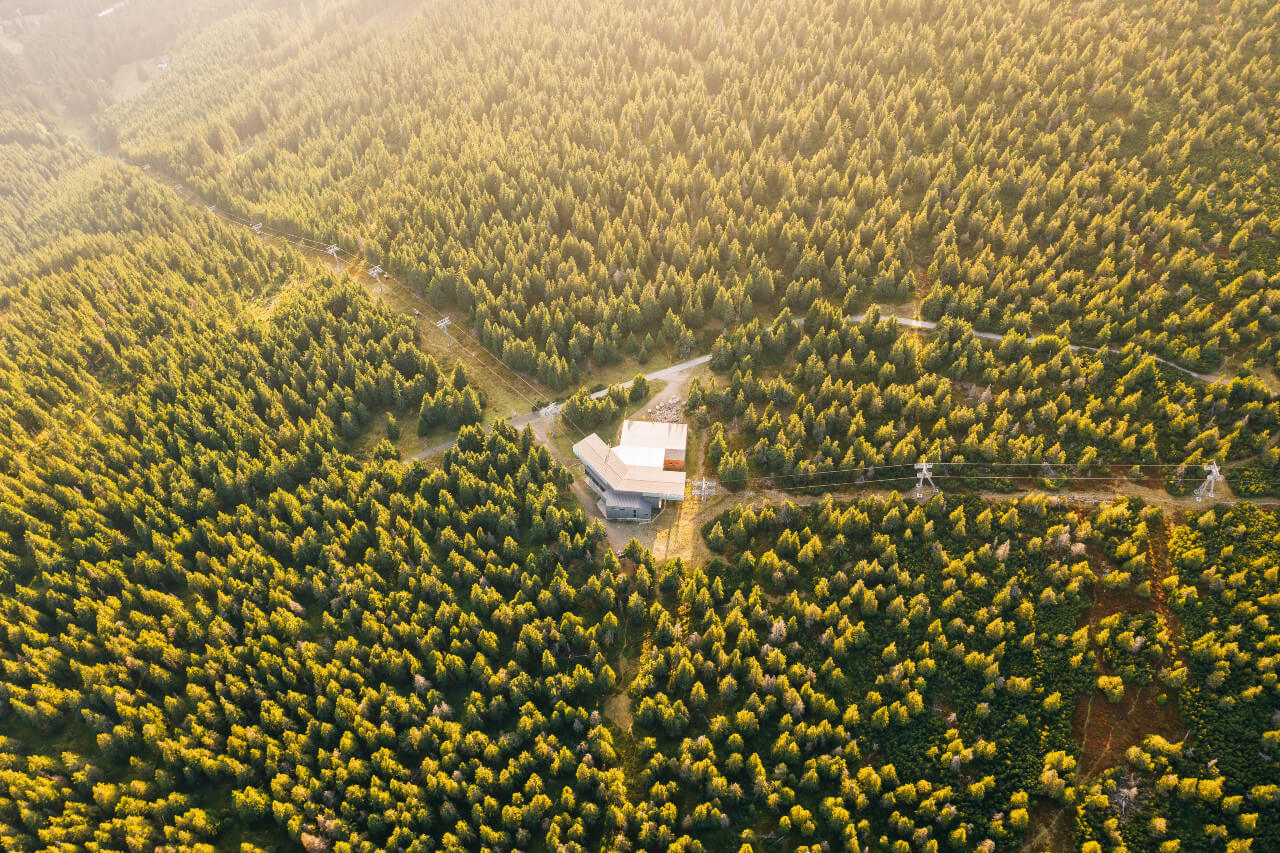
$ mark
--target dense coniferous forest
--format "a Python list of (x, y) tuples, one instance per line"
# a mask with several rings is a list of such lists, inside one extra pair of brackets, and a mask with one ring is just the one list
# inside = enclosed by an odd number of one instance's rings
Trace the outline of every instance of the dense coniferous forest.
[[(670, 647), (650, 652), (632, 689), (644, 696), (635, 720), (654, 739), (641, 742), (647, 773), (700, 829), (741, 825), (757, 813), (772, 813), (781, 832), (798, 839), (835, 839), (851, 848), (994, 850), (1018, 842), (1046, 801), (1076, 806), (1075, 843), (1084, 849), (1268, 849), (1278, 843), (1274, 680), (1248, 664), (1255, 654), (1268, 670), (1276, 650), (1264, 610), (1274, 606), (1276, 567), (1260, 554), (1274, 554), (1275, 519), (1256, 510), (1210, 511), (1167, 532), (1160, 513), (1125, 499), (1084, 514), (1043, 498), (997, 505), (935, 497), (924, 506), (892, 500), (736, 509), (711, 523), (707, 539), (722, 556), (683, 581), (679, 621), (659, 607), (655, 636), (671, 638)], [(1078, 765), (1076, 736), (1096, 737), (1069, 696), (1095, 688), (1098, 703), (1125, 706), (1147, 732), (1104, 771)], [(1170, 540), (1171, 567), (1151, 564), (1150, 541), (1157, 534)], [(717, 795), (737, 807), (722, 813), (706, 805)], [(1162, 713), (1180, 706), (1183, 722)]]
[(913, 464), (923, 458), (942, 460), (973, 483), (1030, 474), (1047, 482), (1110, 471), (1142, 480), (1163, 479), (1172, 491), (1186, 493), (1197, 481), (1201, 463), (1213, 458), (1244, 464), (1228, 471), (1233, 486), (1247, 494), (1275, 493), (1277, 452), (1274, 445), (1280, 406), (1264, 381), (1249, 371), (1211, 385), (1163, 364), (1133, 345), (1118, 351), (1074, 350), (1066, 339), (1050, 334), (1028, 337), (1012, 331), (995, 343), (979, 339), (963, 319), (945, 318), (927, 338), (916, 337), (874, 308), (861, 318), (851, 318), (821, 299), (812, 304), (802, 328), (785, 311), (767, 327), (755, 320), (720, 337), (713, 345), (711, 367), (726, 376), (708, 385), (696, 384), (688, 399), (692, 416), (708, 429), (707, 463), (730, 487), (763, 476), (783, 488), (809, 490), (825, 485), (914, 478)]
[(685, 349), (717, 325), (713, 306), (771, 309), (777, 299), (802, 312), (818, 294), (844, 303), (915, 302), (926, 317), (957, 316), (982, 329), (1055, 332), (1080, 344), (1128, 343), (1193, 367), (1250, 357), (1273, 365), (1278, 186), (1272, 173), (1280, 137), (1274, 47), (1280, 15), (1270, 2), (1001, 3), (822, 0), (799, 3), (493, 3), (442, 3), (390, 30), (377, 19), (343, 29), (276, 10), (214, 32), (141, 98), (106, 113), (105, 125), (132, 158), (164, 165), (217, 201), (322, 239), (364, 240), (371, 254), (432, 294), (469, 312), (486, 343), (512, 364), (563, 388), (564, 365), (601, 339), (637, 353), (647, 340)]
[[(1280, 850), (1280, 525), (1268, 498), (1280, 493), (1278, 89), (1280, 13), (1270, 2), (873, 0), (742, 2), (250, 0), (0, 3), (0, 850), (177, 851), (1050, 851), (1197, 853)], [(694, 435), (688, 469), (730, 490), (714, 504), (676, 510), (698, 530), (686, 554), (660, 558), (581, 499), (581, 472), (552, 437), (500, 418), (487, 391), (500, 364), (559, 395), (565, 430), (608, 430), (652, 395), (644, 375), (593, 400), (588, 388), (706, 352), (711, 363), (681, 401)], [(432, 356), (421, 320), (354, 273), (381, 264), (494, 362)], [(248, 220), (342, 248), (356, 260), (343, 267), (240, 225)], [(936, 459), (945, 490), (916, 501), (905, 487), (920, 459)], [(1210, 459), (1224, 465), (1223, 503), (1188, 497)], [(400, 431), (452, 441), (402, 459)], [(1069, 488), (1097, 474), (1112, 492), (1087, 502)]]

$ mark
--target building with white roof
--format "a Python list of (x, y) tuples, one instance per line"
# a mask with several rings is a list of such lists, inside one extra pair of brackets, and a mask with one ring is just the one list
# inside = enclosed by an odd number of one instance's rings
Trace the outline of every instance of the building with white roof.
[(684, 472), (687, 440), (687, 425), (633, 421), (624, 421), (619, 446), (611, 448), (595, 433), (574, 444), (573, 452), (584, 465), (588, 482), (599, 496), (598, 507), (607, 519), (650, 520), (666, 501), (683, 501), (687, 476)]
[(660, 466), (667, 470), (684, 471), (688, 430), (687, 424), (638, 421), (628, 421), (623, 422), (618, 450), (626, 449), (628, 453), (647, 460), (644, 464), (651, 464), (659, 453), (661, 457)]

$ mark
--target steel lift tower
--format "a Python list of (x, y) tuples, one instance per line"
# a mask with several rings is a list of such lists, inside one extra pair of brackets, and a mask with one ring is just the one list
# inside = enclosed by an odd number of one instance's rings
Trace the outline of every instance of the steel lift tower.
[(940, 491), (932, 479), (932, 463), (923, 460), (914, 466), (917, 473), (917, 478), (916, 499), (923, 499), (923, 488), (926, 481), (933, 490), (934, 495)]
[(1215, 484), (1225, 479), (1221, 473), (1218, 465), (1215, 459), (1203, 466), (1207, 476), (1204, 482), (1194, 492), (1196, 501), (1201, 502), (1205, 496), (1213, 499)]
[(548, 419), (550, 424), (550, 435), (555, 436), (555, 428), (556, 418), (563, 408), (563, 403), (551, 403), (538, 412), (541, 416)]

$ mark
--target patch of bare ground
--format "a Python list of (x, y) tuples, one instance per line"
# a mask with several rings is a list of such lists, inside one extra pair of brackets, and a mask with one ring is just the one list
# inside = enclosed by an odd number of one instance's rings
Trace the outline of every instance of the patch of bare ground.
[(615, 724), (620, 730), (627, 731), (631, 730), (633, 718), (631, 710), (631, 699), (628, 693), (624, 690), (609, 695), (604, 701), (604, 715)]
[(626, 575), (629, 578), (634, 578), (638, 566), (636, 562), (630, 558), (622, 555), (619, 559), (622, 573)]
[(1074, 848), (1074, 806), (1064, 807), (1045, 801), (1040, 801), (1031, 808), (1029, 825), (1025, 841), (1021, 848), (1022, 853), (1066, 853)]
[(160, 67), (163, 58), (158, 56), (124, 63), (118, 66), (112, 75), (111, 82), (112, 99), (117, 103), (133, 98), (146, 90), (162, 71)]
[(631, 708), (631, 699), (626, 687), (604, 698), (604, 715), (622, 731), (631, 731), (633, 720)]
[(623, 731), (630, 731), (633, 719), (631, 708), (632, 702), (629, 693), (629, 688), (639, 669), (639, 661), (620, 654), (618, 661), (618, 690), (607, 697), (604, 702), (604, 715)]
[[(1171, 741), (1183, 740), (1187, 732), (1178, 712), (1176, 700), (1171, 695), (1163, 706), (1156, 701), (1162, 690), (1157, 684), (1138, 685), (1126, 684), (1124, 698), (1113, 705), (1099, 690), (1078, 694), (1072, 721), (1072, 736), (1079, 745), (1078, 780), (1081, 785), (1106, 770), (1121, 764), (1129, 747), (1139, 745), (1149, 734), (1158, 734)], [(1108, 668), (1100, 667), (1102, 674), (1109, 674)]]
[[(1144, 685), (1126, 683), (1124, 695), (1119, 703), (1112, 703), (1098, 690), (1078, 694), (1072, 718), (1072, 736), (1079, 746), (1078, 781), (1082, 783), (1123, 762), (1128, 748), (1140, 744), (1149, 734), (1158, 734), (1170, 741), (1183, 740), (1189, 732), (1181, 720), (1176, 693), (1164, 690), (1158, 680)], [(1092, 604), (1082, 614), (1081, 623), (1089, 626), (1092, 634), (1100, 620), (1114, 613), (1153, 612), (1170, 634), (1170, 647), (1152, 669), (1168, 666), (1179, 655), (1181, 627), (1168, 608), (1160, 582), (1171, 571), (1167, 549), (1167, 532), (1162, 518), (1150, 525), (1148, 564), (1151, 568), (1153, 595), (1149, 600), (1128, 592), (1113, 592), (1095, 588)], [(1098, 673), (1111, 676), (1113, 670), (1104, 663), (1100, 650), (1092, 646)], [(1165, 698), (1163, 704), (1158, 700), (1162, 694)]]
[(1168, 604), (1168, 594), (1162, 583), (1173, 574), (1168, 548), (1168, 530), (1166, 521), (1163, 515), (1156, 522), (1149, 525), (1148, 564), (1151, 569), (1151, 581), (1154, 609), (1159, 620), (1169, 634), (1172, 656), (1185, 663), (1185, 659), (1182, 653), (1184, 633), (1182, 624), (1176, 614), (1172, 612)]

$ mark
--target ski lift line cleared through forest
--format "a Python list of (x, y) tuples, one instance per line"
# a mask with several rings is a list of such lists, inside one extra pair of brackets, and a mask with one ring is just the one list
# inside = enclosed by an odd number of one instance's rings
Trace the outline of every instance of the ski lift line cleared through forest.
[[(888, 482), (918, 479), (916, 474), (877, 477), (876, 472), (894, 469), (913, 468), (916, 463), (893, 463), (884, 465), (828, 469), (810, 472), (796, 472), (785, 474), (748, 476), (741, 481), (747, 483), (771, 483), (776, 485), (778, 481), (802, 478), (819, 478), (834, 474), (853, 475), (871, 474), (867, 479), (855, 479), (843, 478), (841, 483), (794, 485), (780, 487), (790, 489), (823, 488), (834, 485), (849, 484), (871, 485)], [(1055, 473), (1047, 475), (1041, 470), (1027, 470), (1021, 473), (997, 474), (932, 473), (935, 479), (992, 480), (1007, 480), (1019, 477), (1040, 477), (1046, 479), (1064, 479), (1072, 481), (1122, 481), (1127, 477), (1126, 473), (1103, 475), (1079, 475), (1067, 473)], [(990, 463), (962, 461), (958, 462), (933, 462), (940, 470), (947, 471), (959, 467), (1020, 467), (1026, 469), (1041, 468), (1040, 463)], [(1166, 469), (1184, 467), (1185, 463), (1154, 463), (1137, 467)], [(1126, 462), (1098, 463), (1090, 467), (1102, 468), (1132, 466)], [(1230, 470), (1267, 473), (1266, 469), (1250, 466), (1241, 466)], [(1191, 476), (1187, 479), (1197, 480), (1200, 476)]]
[[(432, 306), (424, 299), (417, 297), (420, 302), (450, 328), (475, 342), (478, 347), (492, 358), (498, 366), (507, 371), (524, 385), (530, 392), (540, 395), (542, 392), (520, 373), (507, 367), (496, 354), (490, 350), (463, 324), (455, 324), (448, 322), (450, 318), (442, 312)], [(503, 375), (502, 380), (504, 385), (515, 394), (520, 397), (533, 408), (537, 406), (537, 401), (519, 388)], [(481, 358), (461, 344), (453, 344), (471, 355), (493, 373), (497, 376), (497, 370), (489, 365)], [(384, 270), (381, 278), (398, 283), (404, 283)], [(585, 432), (566, 418), (566, 422), (585, 436)]]
[[(855, 479), (843, 478), (831, 483), (816, 483), (778, 487), (785, 491), (824, 490), (845, 486), (873, 487), (889, 483), (902, 482), (913, 482), (917, 480), (917, 476), (913, 474), (869, 479)], [(999, 480), (1006, 481), (1012, 478), (1006, 476), (992, 475), (935, 474), (932, 479), (983, 480)], [(1086, 476), (1067, 476), (1063, 478), (1069, 481), (1104, 482), (1124, 482), (1124, 475), (1101, 476), (1096, 474)], [(763, 476), (747, 477), (743, 483), (770, 483), (777, 478)], [(1010, 494), (1037, 491), (1033, 489), (1015, 489)], [(1257, 499), (1246, 499), (1248, 503), (1261, 504)], [(1185, 496), (1170, 495), (1170, 498), (1185, 497), (1193, 497), (1190, 493)], [(1115, 496), (1123, 496), (1125, 492), (1117, 489)], [(1222, 503), (1227, 501), (1214, 499), (1213, 503)], [(819, 474), (807, 476), (823, 476)]]
[[(360, 254), (343, 249), (335, 243), (327, 243), (278, 229), (264, 224), (261, 229), (287, 240), (296, 240), (301, 247), (336, 257), (340, 255), (348, 255), (352, 259), (350, 263), (354, 265), (360, 258)], [(456, 327), (458, 331), (475, 341), (478, 346), (495, 360), (503, 369), (507, 370), (531, 392), (539, 395), (544, 393), (521, 374), (507, 367), (496, 354), (491, 351), (466, 327)], [(401, 284), (406, 284), (393, 275), (378, 267), (381, 279)], [(510, 390), (520, 396), (532, 405), (535, 401), (512, 386), (509, 381), (503, 380)], [(252, 227), (253, 223), (246, 219), (230, 213), (225, 216), (238, 223)], [(421, 302), (440, 319), (444, 319), (446, 315), (419, 297)], [(336, 247), (336, 251), (332, 253), (328, 251), (330, 246)], [(464, 352), (474, 356), (471, 351), (463, 348)]]
[[(251, 220), (206, 204), (207, 211), (224, 219), (248, 227), (261, 237), (264, 232), (288, 242), (296, 241), (298, 247), (319, 254), (323, 254), (339, 260), (341, 255), (348, 256), (346, 271), (350, 274), (360, 259), (359, 254), (342, 249), (337, 243), (324, 243), (311, 238), (285, 231), (261, 222), (256, 223)], [(541, 391), (519, 372), (510, 369), (464, 325), (458, 329), (476, 343), (479, 348), (493, 359), (497, 366), (490, 365), (485, 359), (461, 344), (454, 344), (453, 347), (459, 349), (488, 372), (511, 392), (534, 408), (537, 401), (525, 393), (503, 374), (503, 369), (519, 380), (533, 393), (541, 395)], [(176, 194), (202, 201), (193, 191), (181, 184), (170, 187)], [(561, 414), (566, 424), (585, 437), (586, 431), (569, 418)], [(419, 301), (431, 312), (442, 319), (447, 317), (419, 296)], [(400, 284), (404, 283), (392, 275), (382, 270), (380, 278)]]
[[(334, 243), (326, 243), (286, 231), (265, 223), (257, 223), (229, 211), (206, 205), (206, 210), (215, 215), (251, 229), (258, 234), (267, 233), (288, 242), (296, 242), (298, 247), (320, 254), (332, 256), (334, 260), (340, 260), (338, 255), (346, 255), (352, 258), (347, 263), (347, 272), (351, 273), (360, 257), (354, 252), (350, 252)], [(510, 391), (532, 406), (536, 402), (480, 356), (465, 347), (454, 345), (494, 376)], [(472, 333), (470, 329), (461, 328), (461, 332), (470, 338), (502, 368), (508, 370), (533, 393), (540, 394), (539, 389), (517, 371), (510, 369)], [(180, 196), (188, 196), (199, 201), (196, 193), (180, 183), (169, 187)], [(424, 300), (419, 300), (433, 313), (444, 319), (443, 314)], [(403, 283), (391, 274), (383, 271), (381, 278)], [(582, 431), (577, 425), (565, 420), (575, 429)], [(334, 251), (329, 251), (329, 247), (334, 247)]]
[[(536, 401), (514, 384), (498, 368), (505, 370), (522, 382), (532, 393), (539, 394), (543, 393), (520, 373), (507, 367), (498, 356), (486, 347), (465, 325), (457, 326), (450, 324), (451, 328), (455, 328), (471, 340), (497, 364), (497, 369), (480, 356), (458, 342), (452, 346), (464, 352), (514, 394), (522, 399), (532, 407), (536, 405)], [(356, 254), (343, 249), (336, 244), (326, 244), (314, 239), (288, 233), (264, 224), (261, 229), (285, 240), (296, 239), (300, 247), (338, 259), (340, 254), (350, 256), (347, 267), (348, 274), (357, 266), (360, 257)], [(223, 213), (224, 218), (252, 228), (255, 223), (231, 213)], [(560, 417), (581, 436), (585, 437), (588, 432), (561, 412)], [(442, 320), (448, 319), (446, 315), (420, 297), (417, 298), (428, 310)], [(401, 280), (382, 270), (381, 278), (399, 284), (405, 284)], [(330, 252), (329, 247), (336, 247), (336, 251)], [(174, 189), (181, 194), (184, 190)], [(215, 216), (220, 211), (214, 210)]]
[[(521, 374), (507, 367), (498, 356), (486, 347), (466, 326), (456, 327), (462, 334), (476, 342), (477, 346), (494, 361), (497, 367), (490, 365), (488, 361), (460, 343), (452, 343), (451, 348), (459, 349), (488, 372), (511, 392), (525, 401), (532, 408), (537, 406), (537, 402), (513, 383), (502, 371), (508, 372), (521, 381), (535, 394), (542, 393)], [(298, 237), (299, 243), (306, 241), (316, 244), (311, 250), (318, 253), (322, 252), (337, 259), (339, 254), (351, 256), (347, 272), (356, 267), (360, 258), (357, 254), (344, 250), (336, 244), (326, 244), (304, 237)], [(420, 297), (418, 299), (426, 309), (452, 328), (454, 324), (448, 322), (450, 318)], [(569, 426), (585, 437), (587, 433), (568, 417), (561, 415)], [(381, 271), (381, 279), (400, 284), (405, 284), (389, 273)], [(283, 239), (294, 236), (276, 232)], [(329, 251), (329, 247), (335, 247), (334, 253)], [(247, 220), (235, 219), (244, 224)]]
[[(996, 494), (1002, 500), (1014, 499), (1020, 494), (1039, 494), (1052, 498), (1062, 498), (1074, 503), (1101, 503), (1129, 495), (1126, 491), (1121, 490), (1085, 495), (1076, 495), (1032, 489), (1019, 489), (1006, 493), (978, 493), (983, 498), (988, 494)], [(827, 484), (815, 484), (787, 487), (786, 492), (796, 492), (818, 490), (830, 491), (841, 486), (853, 486), (861, 488), (872, 488), (890, 483), (901, 482), (915, 482), (916, 476), (907, 477), (903, 476), (871, 481), (855, 481)], [(1280, 508), (1280, 501), (1252, 498), (1215, 498), (1203, 504), (1206, 508), (1219, 505), (1232, 506), (1247, 504), (1261, 508)], [(1177, 502), (1180, 506), (1183, 502), (1195, 502), (1194, 494), (1189, 494), (1182, 496), (1168, 495), (1166, 499)], [(1118, 479), (1116, 478), (1073, 478), (1077, 479)], [(946, 478), (935, 475), (935, 479)], [(939, 491), (934, 494), (947, 494)]]
[[(231, 212), (207, 205), (206, 210), (226, 220), (249, 228), (259, 235), (267, 234), (289, 242), (296, 242), (298, 247), (316, 253), (321, 253), (341, 261), (340, 255), (346, 255), (351, 259), (346, 262), (346, 272), (350, 275), (360, 259), (355, 253), (349, 252), (334, 244), (325, 244), (314, 239), (284, 231), (264, 223), (257, 223)], [(514, 384), (500, 371), (474, 352), (461, 344), (454, 344), (454, 348), (462, 351), (475, 363), (488, 372), (508, 390), (532, 406), (537, 402)], [(199, 200), (193, 191), (182, 185), (171, 185), (170, 189), (179, 195)], [(505, 365), (465, 328), (461, 330), (470, 337), (504, 369)], [(537, 389), (516, 371), (510, 371), (536, 393)], [(398, 279), (384, 272), (381, 277), (399, 283)], [(583, 434), (581, 428), (566, 419), (567, 423)], [(423, 301), (429, 310), (443, 317), (438, 311)], [(329, 251), (329, 247), (336, 247), (335, 251)]]
[[(340, 254), (351, 257), (346, 263), (346, 271), (350, 274), (360, 257), (354, 253), (349, 252), (334, 244), (325, 244), (311, 238), (285, 231), (262, 222), (254, 222), (231, 211), (224, 210), (214, 205), (205, 204), (206, 211), (226, 220), (249, 228), (261, 237), (265, 234), (296, 244), (299, 248), (332, 257), (341, 262)], [(456, 346), (474, 362), (487, 371), (511, 392), (532, 406), (536, 403), (484, 359), (464, 346)], [(179, 183), (169, 183), (149, 174), (155, 180), (165, 184), (180, 197), (204, 204), (203, 200), (191, 188)], [(499, 359), (480, 344), (481, 348), (498, 362), (499, 367), (506, 368)], [(537, 389), (524, 380), (526, 385), (536, 392)], [(384, 278), (396, 281), (392, 276), (384, 274)], [(127, 165), (134, 166), (127, 161), (119, 160)], [(429, 310), (436, 311), (432, 306), (427, 305)]]

